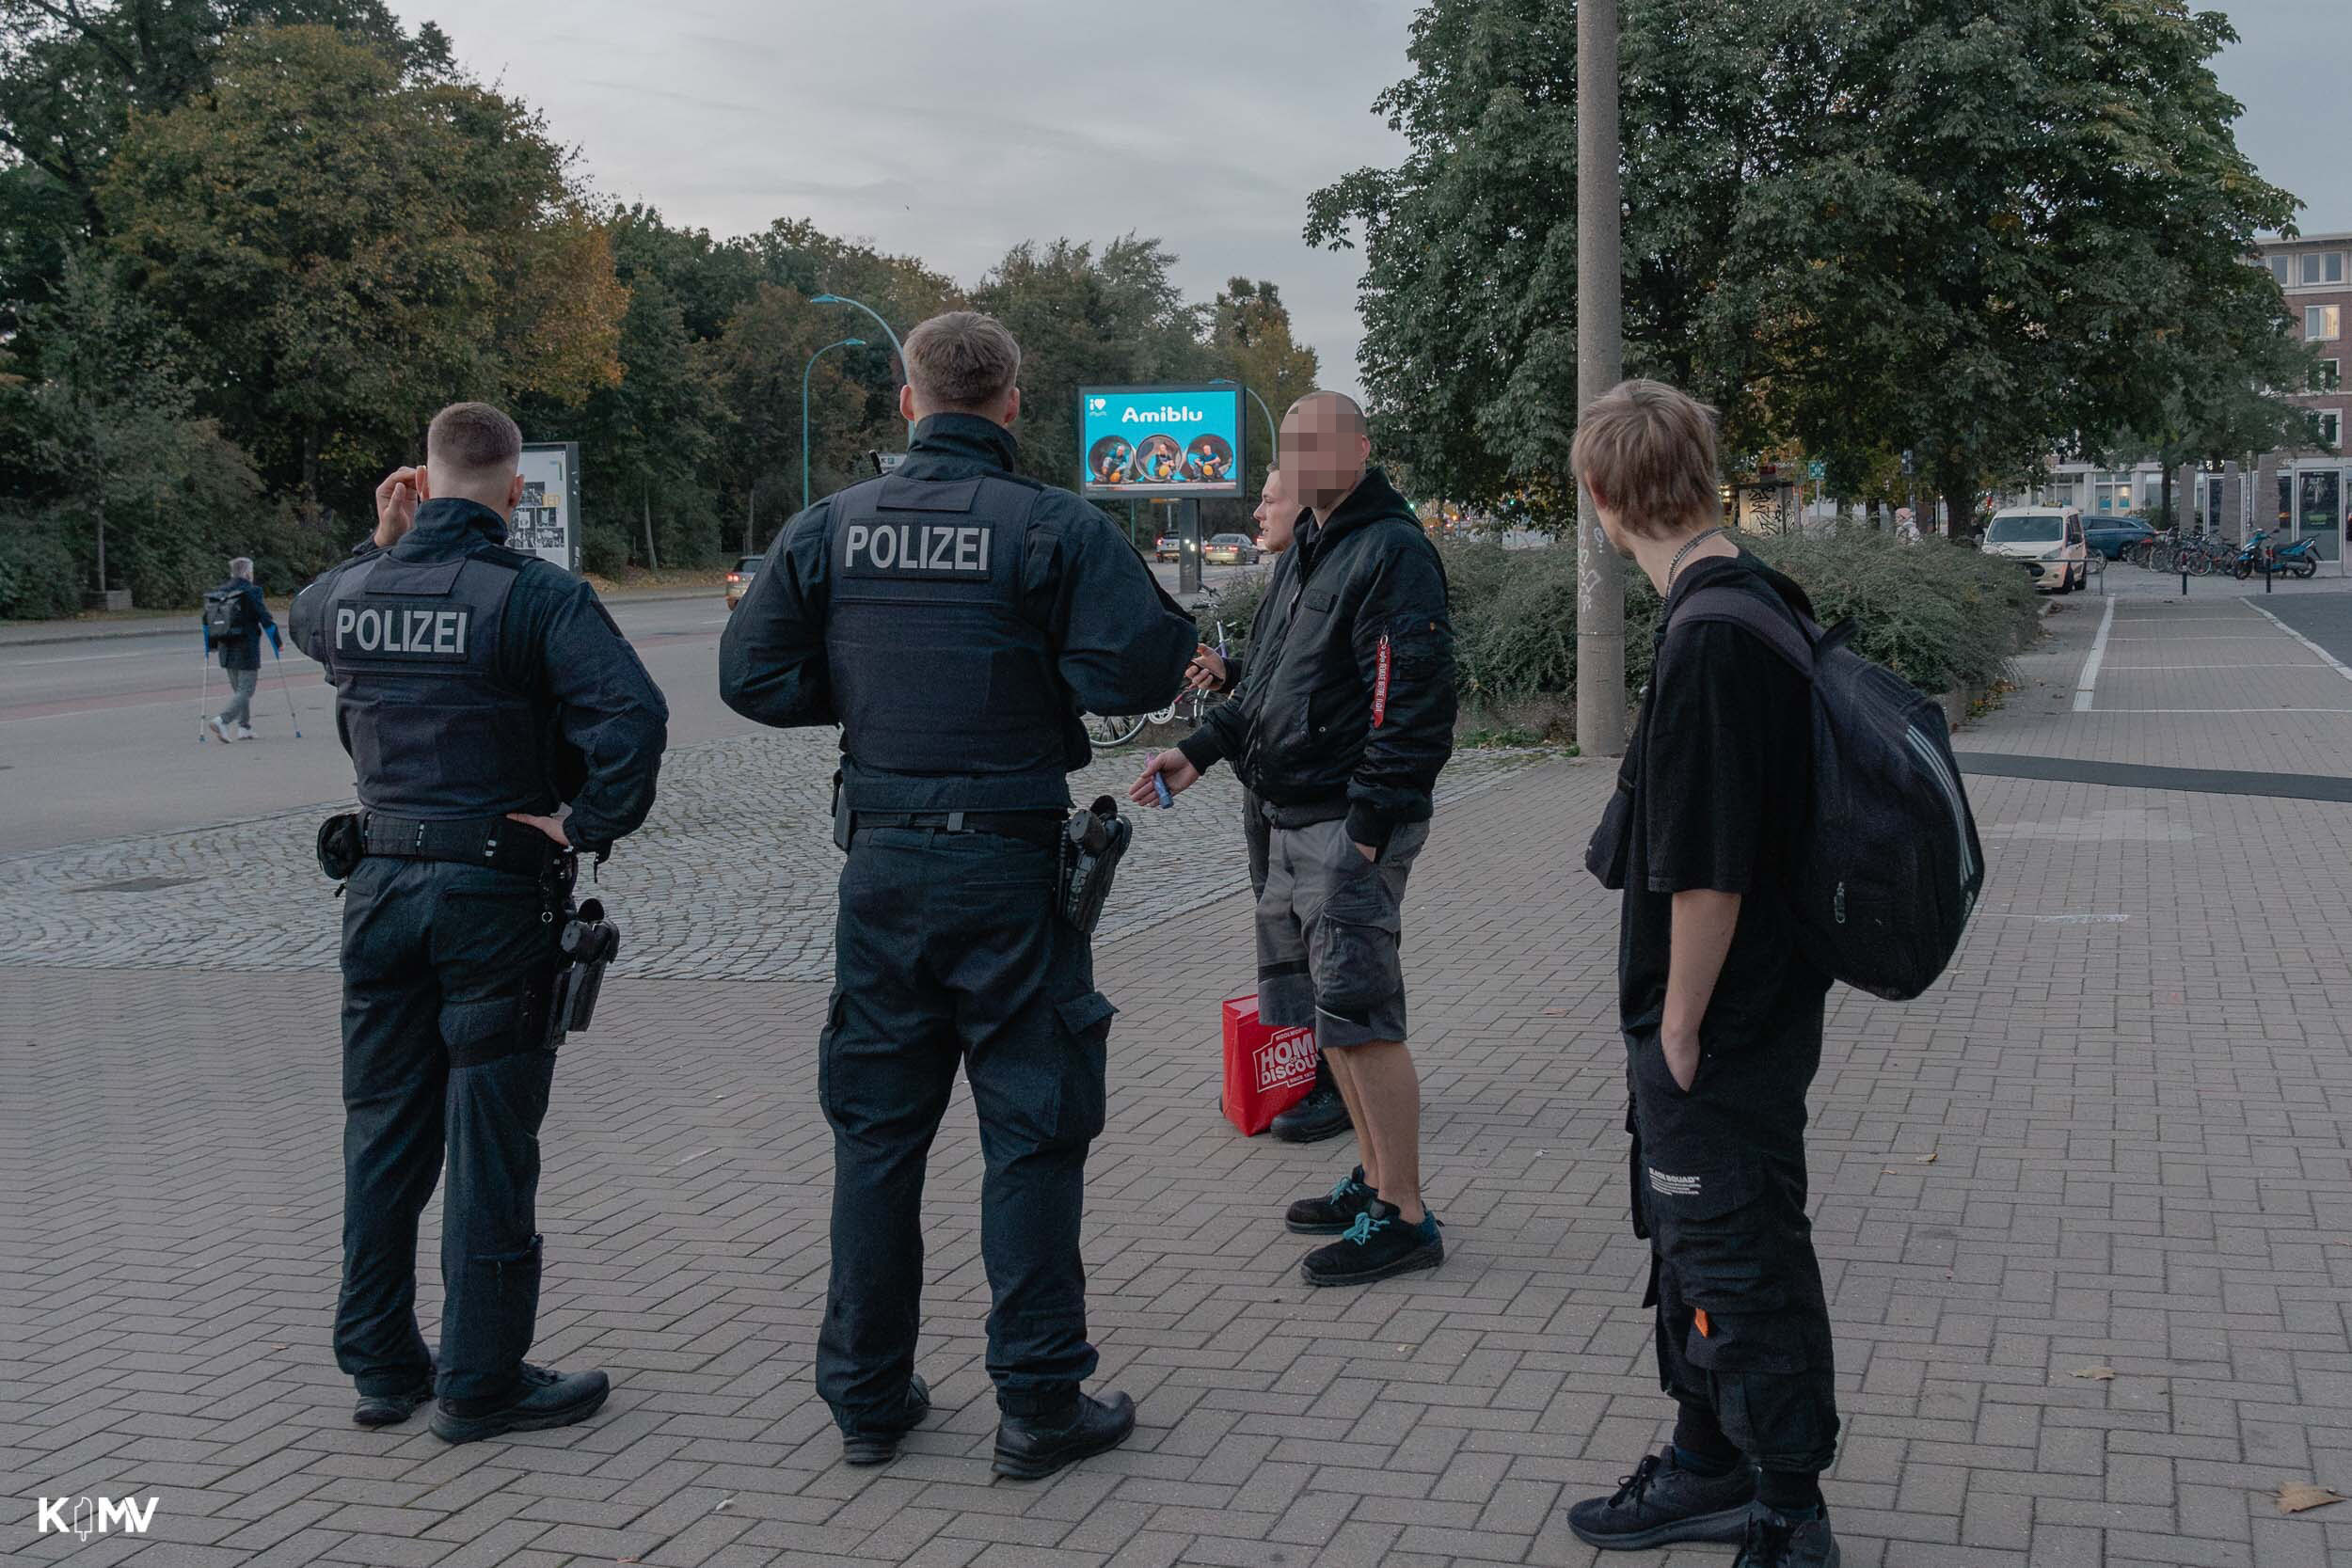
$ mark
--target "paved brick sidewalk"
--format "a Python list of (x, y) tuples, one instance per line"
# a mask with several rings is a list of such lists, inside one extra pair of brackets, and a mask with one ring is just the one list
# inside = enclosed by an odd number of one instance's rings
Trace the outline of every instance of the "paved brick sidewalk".
[[(1638, 1295), (1645, 1256), (1624, 1226), (1623, 1050), (1611, 1028), (1614, 908), (1580, 867), (1609, 769), (1557, 761), (1520, 771), (1446, 809), (1408, 900), (1415, 1037), (1424, 1067), (1429, 1182), (1452, 1251), (1441, 1272), (1348, 1292), (1306, 1291), (1279, 1209), (1341, 1169), (1350, 1148), (1236, 1139), (1215, 1111), (1215, 1001), (1248, 983), (1246, 911), (1231, 897), (1104, 946), (1100, 972), (1116, 1003), (1111, 1121), (1095, 1162), (1087, 1244), (1104, 1378), (1142, 1397), (1136, 1445), (1037, 1487), (989, 1482), (975, 1129), (961, 1097), (933, 1157), (924, 1370), (941, 1411), (895, 1467), (845, 1469), (808, 1369), (823, 1283), (829, 1141), (813, 1099), (821, 985), (615, 978), (597, 1032), (567, 1047), (547, 1137), (545, 1356), (613, 1369), (615, 1400), (591, 1427), (449, 1451), (417, 1427), (358, 1433), (326, 1348), (340, 1211), (333, 980), (326, 974), (0, 968), (0, 1042), (23, 1088), (0, 1104), (0, 1472), (10, 1497), (0, 1550), (26, 1562), (500, 1564), (1285, 1564), (1592, 1563), (1561, 1525), (1564, 1502), (1611, 1484), (1666, 1426)], [(1993, 877), (1984, 912), (1947, 981), (1903, 1007), (1837, 992), (1816, 1107), (1816, 1208), (1850, 1423), (1828, 1490), (1851, 1564), (2308, 1566), (2352, 1559), (2352, 1504), (2286, 1519), (2265, 1496), (2285, 1481), (2352, 1488), (2352, 1053), (2345, 1049), (2352, 825), (2333, 807), (2023, 780), (1975, 779)], [(36, 1497), (159, 1497), (149, 1536), (36, 1537)], [(2074, 721), (2019, 702), (1968, 742), (1994, 745), (2029, 726), (2059, 752)], [(1724, 1549), (1615, 1559), (1633, 1565), (1727, 1563)]]

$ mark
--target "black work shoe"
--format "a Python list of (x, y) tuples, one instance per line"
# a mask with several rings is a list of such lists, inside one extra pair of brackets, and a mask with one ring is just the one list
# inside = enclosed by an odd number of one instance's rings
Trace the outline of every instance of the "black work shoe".
[(1435, 1213), (1426, 1214), (1421, 1226), (1405, 1225), (1396, 1207), (1375, 1198), (1337, 1242), (1310, 1253), (1300, 1265), (1302, 1276), (1310, 1286), (1337, 1286), (1361, 1284), (1407, 1272), (1436, 1268), (1443, 1260), (1443, 1245)]
[(903, 1424), (892, 1430), (844, 1435), (843, 1455), (845, 1462), (852, 1465), (873, 1465), (886, 1463), (897, 1457), (902, 1438), (929, 1416), (931, 1406), (927, 1386), (919, 1376), (911, 1375), (906, 1394)]
[(1124, 1392), (1114, 1392), (1105, 1402), (1080, 1393), (1073, 1412), (1055, 1418), (1017, 1418), (1008, 1415), (1001, 1421), (996, 1436), (993, 1470), (995, 1475), (1021, 1480), (1041, 1479), (1073, 1463), (1117, 1447), (1132, 1433), (1136, 1421), (1135, 1403)]
[(1759, 1503), (1753, 1504), (1747, 1516), (1744, 1540), (1731, 1568), (1839, 1568), (1842, 1559), (1826, 1516), (1804, 1521), (1791, 1520)]
[(1352, 1118), (1336, 1085), (1321, 1082), (1307, 1097), (1275, 1117), (1268, 1127), (1277, 1140), (1295, 1143), (1311, 1143), (1336, 1137), (1352, 1129)]
[(1363, 1168), (1359, 1164), (1325, 1196), (1298, 1200), (1291, 1205), (1285, 1215), (1286, 1229), (1297, 1234), (1338, 1234), (1347, 1229), (1376, 1199), (1376, 1190), (1365, 1184)]
[(1737, 1543), (1742, 1540), (1756, 1490), (1755, 1472), (1742, 1462), (1723, 1477), (1706, 1477), (1678, 1465), (1671, 1444), (1658, 1454), (1645, 1456), (1611, 1497), (1587, 1499), (1573, 1506), (1566, 1516), (1570, 1529), (1582, 1543), (1604, 1549), (1639, 1550), (1678, 1542)]
[(465, 1415), (457, 1414), (446, 1398), (437, 1404), (430, 1425), (434, 1433), (448, 1443), (460, 1444), (489, 1438), (512, 1432), (544, 1430), (575, 1424), (591, 1417), (603, 1405), (610, 1392), (609, 1379), (601, 1370), (567, 1374), (526, 1364), (523, 1368), (521, 1384), (511, 1397), (489, 1410)]
[(360, 1394), (353, 1413), (354, 1424), (363, 1428), (377, 1428), (405, 1422), (419, 1408), (434, 1401), (433, 1381), (428, 1376), (423, 1383), (408, 1390), (387, 1394)]

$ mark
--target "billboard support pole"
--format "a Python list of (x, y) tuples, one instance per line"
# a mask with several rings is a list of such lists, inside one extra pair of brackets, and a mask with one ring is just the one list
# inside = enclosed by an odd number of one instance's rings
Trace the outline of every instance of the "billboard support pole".
[(1179, 501), (1180, 577), (1179, 593), (1185, 594), (1197, 594), (1202, 589), (1202, 560), (1199, 503), (1197, 499), (1185, 498)]

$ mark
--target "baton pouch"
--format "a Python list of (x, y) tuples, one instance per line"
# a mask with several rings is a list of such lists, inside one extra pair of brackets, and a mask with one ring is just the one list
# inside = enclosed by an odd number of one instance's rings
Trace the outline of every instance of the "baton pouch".
[(343, 813), (329, 817), (319, 826), (316, 837), (316, 857), (323, 873), (330, 879), (341, 883), (354, 873), (366, 854), (360, 816), (357, 813)]
[(837, 768), (833, 778), (832, 808), (834, 847), (846, 853), (850, 848), (853, 828), (853, 816), (845, 802), (842, 772)]
[(1118, 816), (1115, 798), (1105, 795), (1073, 815), (1066, 825), (1060, 851), (1060, 882), (1058, 905), (1063, 920), (1085, 937), (1092, 937), (1112, 886), (1118, 863), (1131, 843), (1132, 824)]
[(592, 1022), (605, 969), (618, 950), (619, 927), (608, 919), (600, 900), (592, 897), (581, 902), (563, 928), (558, 941), (563, 962), (554, 978), (547, 1018), (546, 1049), (553, 1050), (570, 1031), (586, 1029)]

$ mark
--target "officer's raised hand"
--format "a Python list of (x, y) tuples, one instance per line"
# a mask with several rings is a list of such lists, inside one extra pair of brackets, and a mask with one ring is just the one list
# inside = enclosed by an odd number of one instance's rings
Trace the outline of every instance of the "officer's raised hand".
[(1156, 805), (1157, 796), (1152, 782), (1155, 773), (1164, 781), (1170, 795), (1181, 793), (1200, 778), (1200, 772), (1174, 747), (1154, 754), (1128, 792), (1130, 800), (1139, 806)]
[(413, 526), (422, 491), (421, 470), (411, 466), (392, 470), (375, 489), (375, 507), (378, 520), (373, 541), (377, 546), (388, 548), (409, 531)]

